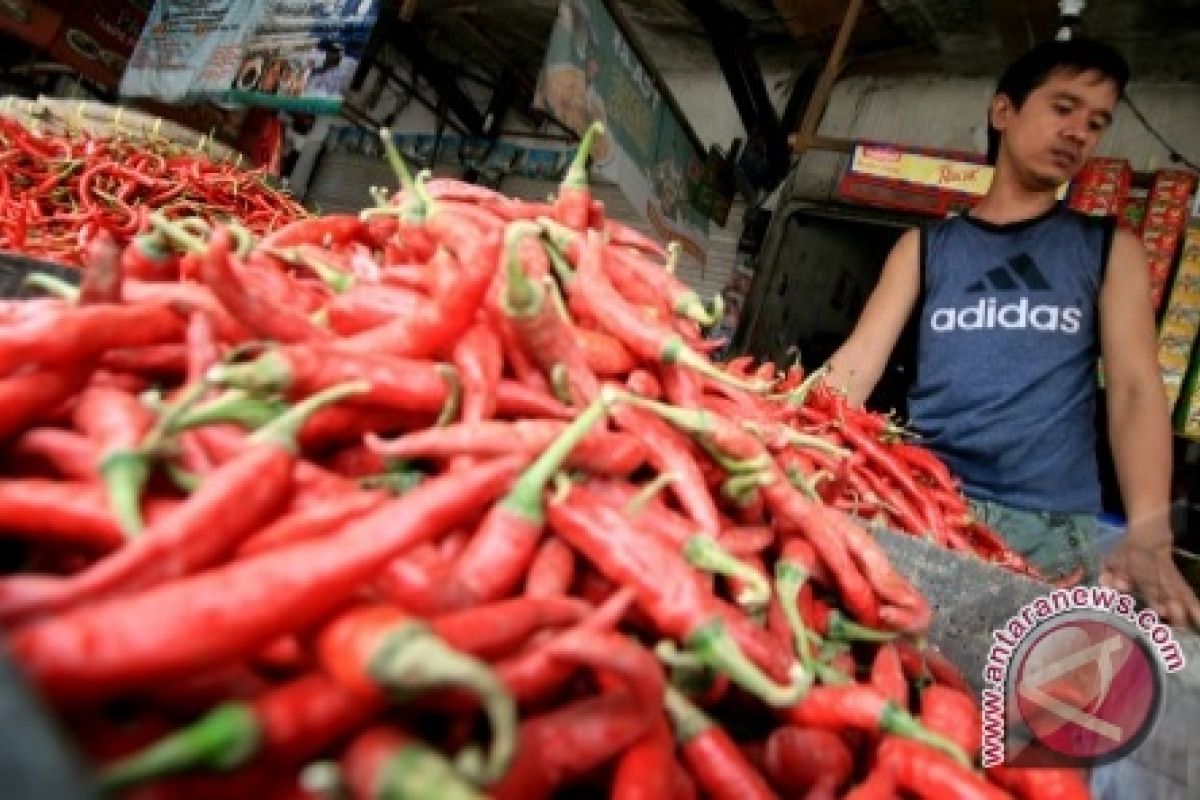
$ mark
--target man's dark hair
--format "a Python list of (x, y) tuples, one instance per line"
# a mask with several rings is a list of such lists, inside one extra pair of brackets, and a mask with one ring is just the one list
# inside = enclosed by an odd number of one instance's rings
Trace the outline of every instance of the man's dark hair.
[[(1061, 72), (1075, 75), (1094, 70), (1116, 84), (1119, 98), (1123, 94), (1130, 75), (1130, 68), (1124, 57), (1114, 48), (1107, 44), (1087, 38), (1076, 38), (1066, 41), (1049, 41), (1038, 45), (1021, 56), (1003, 72), (994, 94), (1005, 94), (1017, 109), (1021, 108), (1029, 94), (1045, 83), (1051, 75)], [(1001, 133), (991, 126), (989, 107), (988, 130), (988, 163), (994, 165), (998, 156)]]

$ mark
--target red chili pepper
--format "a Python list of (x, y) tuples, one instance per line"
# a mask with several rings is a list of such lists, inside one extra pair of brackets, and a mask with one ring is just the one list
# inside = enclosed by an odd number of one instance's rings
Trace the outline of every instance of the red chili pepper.
[(900, 709), (909, 710), (909, 689), (895, 644), (889, 643), (882, 643), (877, 650), (871, 667), (870, 682), (873, 687)]
[(892, 773), (899, 788), (918, 797), (933, 800), (1001, 800), (1012, 797), (1008, 793), (990, 784), (982, 776), (950, 758), (917, 742), (888, 736), (877, 750), (878, 765)]
[(722, 530), (718, 538), (719, 543), (732, 555), (739, 558), (750, 555), (760, 555), (776, 543), (776, 533), (769, 525), (728, 526)]
[(453, 566), (453, 560), (437, 558), (424, 559), (422, 555), (434, 555), (436, 551), (431, 544), (428, 548), (420, 547), (403, 557), (395, 559), (382, 570), (375, 583), (382, 596), (398, 606), (424, 616), (430, 616), (443, 612), (448, 603), (444, 601), (445, 582)]
[(578, 624), (589, 616), (593, 608), (583, 601), (563, 595), (542, 597), (517, 597), (491, 604), (437, 616), (430, 621), (431, 629), (449, 645), (477, 657), (491, 660), (510, 655), (531, 636), (541, 631)]
[[(387, 324), (398, 318), (413, 318), (432, 302), (426, 294), (413, 289), (371, 283), (357, 285), (331, 299), (324, 309), (331, 329), (340, 336), (349, 336), (365, 332)], [(430, 267), (435, 270), (454, 270), (453, 259), (447, 252), (441, 250)]]
[(926, 687), (921, 693), (920, 708), (920, 721), (930, 730), (940, 734), (959, 745), (973, 760), (980, 753), (982, 733), (979, 707), (972, 697), (958, 690), (941, 685), (934, 684)]
[(781, 713), (790, 724), (839, 731), (850, 729), (870, 733), (883, 732), (910, 738), (931, 752), (940, 751), (949, 763), (968, 764), (969, 760), (956, 744), (939, 735), (928, 730), (918, 721), (871, 686), (863, 684), (825, 685), (813, 686), (799, 702)]
[(703, 391), (703, 383), (698, 375), (691, 371), (677, 365), (663, 365), (659, 371), (665, 396), (669, 403), (680, 408), (691, 409), (700, 409), (706, 407)]
[(960, 692), (970, 694), (971, 689), (959, 670), (943, 655), (930, 647), (919, 651), (909, 642), (901, 640), (895, 643), (907, 676), (909, 680), (919, 680), (926, 677), (926, 672), (938, 683)]
[(985, 772), (987, 778), (1013, 794), (1019, 800), (1086, 800), (1093, 796), (1084, 776), (1076, 769), (1043, 767), (1025, 768), (1005, 766), (988, 767)]
[(629, 373), (625, 383), (627, 388), (636, 395), (652, 400), (661, 400), (664, 394), (661, 384), (656, 377), (647, 370), (636, 369)]
[(355, 398), (356, 403), (403, 411), (442, 412), (448, 420), (457, 415), (460, 387), (457, 373), (450, 365), (362, 353), (344, 353), (313, 346), (293, 346), (273, 350), (249, 364), (223, 367), (210, 377), (220, 382), (253, 392), (285, 392), (294, 397), (303, 397), (346, 381), (359, 380), (369, 383), (369, 389)]
[(889, 770), (879, 767), (874, 767), (863, 781), (851, 789), (843, 796), (843, 800), (897, 800), (898, 796), (896, 781)]
[(263, 237), (258, 244), (259, 249), (267, 250), (292, 248), (302, 244), (309, 244), (330, 247), (356, 241), (371, 245), (370, 227), (357, 216), (348, 214), (328, 214), (319, 218), (297, 220)]
[(61, 406), (77, 392), (88, 376), (88, 367), (83, 363), (69, 366), (51, 371), (27, 372), (0, 379), (0, 441), (6, 441), (36, 423), (52, 419)]
[(214, 231), (202, 259), (201, 274), (204, 282), (239, 323), (263, 337), (285, 343), (302, 343), (328, 341), (333, 337), (329, 331), (316, 325), (307, 318), (302, 308), (298, 308), (293, 298), (265, 291), (262, 280), (270, 272), (264, 269), (252, 273), (244, 268), (239, 271), (235, 264), (236, 258), (232, 253), (232, 237), (227, 228), (221, 226)]
[(359, 733), (342, 752), (340, 763), (346, 784), (354, 797), (363, 800), (383, 800), (390, 797), (412, 797), (436, 787), (437, 796), (446, 800), (482, 800), (482, 796), (456, 772), (453, 766), (436, 750), (422, 743), (411, 734), (394, 726), (375, 725)]
[(675, 475), (675, 479), (670, 489), (700, 532), (715, 536), (721, 528), (720, 517), (712, 496), (708, 491), (701, 471), (686, 439), (655, 415), (644, 410), (621, 404), (612, 409), (612, 417), (621, 428), (639, 438), (645, 446), (648, 460), (659, 473)]
[(112, 516), (103, 491), (97, 485), (30, 479), (9, 479), (0, 482), (0, 527), (7, 535), (24, 536), (37, 543), (60, 544), (104, 552), (120, 547), (126, 539)]
[[(697, 575), (678, 555), (657, 540), (642, 534), (620, 510), (578, 485), (548, 505), (547, 518), (553, 530), (587, 558), (606, 578), (635, 590), (641, 610), (650, 616), (660, 634), (687, 643), (701, 659), (722, 671), (748, 691), (771, 703), (785, 703), (803, 691), (807, 677), (796, 673), (789, 654), (760, 629), (747, 622), (739, 611), (723, 606), (700, 581)], [(768, 674), (778, 680), (791, 680), (789, 685), (774, 684)], [(758, 655), (759, 663), (749, 660)]]
[(839, 736), (827, 730), (786, 726), (774, 729), (766, 741), (764, 754), (765, 772), (773, 785), (785, 792), (795, 796), (807, 791), (806, 797), (831, 796), (848, 781), (854, 770), (854, 759), (850, 750)]
[(619, 340), (602, 332), (576, 326), (573, 330), (577, 345), (582, 352), (587, 367), (599, 378), (625, 377), (637, 367), (637, 360)]
[(91, 357), (113, 349), (176, 342), (182, 338), (183, 328), (179, 316), (165, 305), (145, 303), (134, 305), (96, 305), (61, 309), (32, 316), (0, 328), (0, 375), (9, 375), (19, 369), (28, 369), (33, 365), (40, 367), (71, 367)]
[(160, 777), (197, 769), (226, 770), (252, 765), (297, 763), (312, 757), (369, 720), (383, 705), (382, 699), (351, 693), (321, 673), (308, 673), (268, 690), (250, 701), (220, 705), (192, 724), (171, 734), (145, 749), (107, 767), (101, 775), (101, 784), (110, 791), (132, 786)]
[[(97, 452), (93, 443), (86, 437), (72, 431), (54, 428), (31, 428), (20, 435), (7, 449), (7, 457), (15, 464), (23, 466), (29, 460), (49, 466), (58, 476), (75, 481), (93, 481), (96, 477)], [(22, 474), (26, 474), (30, 471), (27, 466)]]
[(120, 266), (121, 250), (114, 238), (108, 232), (102, 232), (88, 242), (81, 255), (81, 260), (85, 269), (79, 292), (79, 305), (120, 302), (122, 273)]
[(656, 363), (677, 364), (717, 380), (734, 380), (716, 368), (703, 356), (691, 349), (674, 330), (647, 318), (629, 305), (616, 291), (603, 271), (602, 262), (604, 255), (603, 243), (594, 232), (589, 232), (587, 241), (583, 246), (579, 261), (579, 271), (574, 280), (567, 284), (568, 296), (587, 309), (587, 315), (596, 318), (607, 332), (616, 337), (638, 357), (647, 362)]
[(462, 383), (463, 396), (460, 417), (461, 422), (480, 422), (491, 419), (497, 411), (497, 391), (503, 368), (503, 359), (500, 339), (491, 326), (478, 321), (454, 346), (452, 359)]
[(124, 279), (135, 279), (143, 281), (168, 281), (177, 280), (180, 276), (180, 256), (166, 246), (162, 241), (162, 236), (154, 232), (135, 237), (121, 252), (119, 264), (120, 273)]
[(128, 536), (136, 535), (142, 528), (140, 507), (141, 493), (149, 477), (151, 460), (138, 449), (156, 421), (154, 414), (134, 396), (113, 388), (93, 386), (81, 393), (73, 413), (75, 426), (95, 443), (99, 457), (96, 467), (107, 489), (110, 504), (119, 524)]
[[(400, 459), (498, 456), (518, 450), (536, 453), (551, 445), (568, 427), (568, 423), (541, 419), (525, 419), (514, 422), (493, 421), (419, 430), (389, 441), (369, 436), (367, 445), (379, 454)], [(643, 464), (648, 455), (640, 441), (631, 435), (595, 429), (582, 438), (566, 460), (568, 465), (600, 474), (620, 476), (631, 474)]]
[[(626, 589), (612, 593), (590, 616), (575, 627), (557, 634), (547, 642), (534, 646), (496, 664), (495, 671), (510, 694), (521, 705), (544, 703), (547, 698), (555, 695), (572, 677), (575, 665), (554, 655), (551, 649), (555, 642), (581, 634), (597, 634), (613, 631), (629, 610), (633, 597)], [(462, 711), (470, 710), (477, 704), (473, 698), (460, 692), (448, 692), (439, 697), (425, 697), (422, 701), (435, 708)]]
[[(390, 691), (412, 695), (435, 687), (460, 686), (478, 695), (487, 714), (492, 741), (485, 763), (476, 763), (470, 770), (474, 779), (490, 782), (502, 775), (511, 761), (515, 744), (516, 711), (514, 703), (497, 678), (486, 665), (445, 642), (425, 623), (391, 606), (373, 605), (354, 608), (342, 613), (320, 631), (316, 638), (316, 648), (322, 668), (340, 683), (357, 692), (368, 695)], [(465, 634), (473, 639), (488, 632), (471, 620)]]
[(679, 766), (674, 757), (675, 742), (665, 715), (660, 713), (651, 730), (622, 754), (615, 768), (609, 794), (610, 800), (658, 800), (677, 797), (676, 771)]
[[(231, 315), (213, 293), (202, 285), (191, 283), (158, 283), (130, 280), (125, 280), (122, 287), (123, 301), (127, 304), (142, 304), (159, 303), (169, 305), (188, 315), (201, 313), (209, 320), (218, 341), (236, 344), (253, 338), (251, 332)], [(179, 338), (169, 337), (167, 341), (176, 342)]]
[(597, 137), (606, 136), (604, 125), (599, 122), (593, 122), (584, 133), (575, 155), (558, 189), (557, 197), (554, 202), (556, 220), (575, 231), (585, 231), (588, 227), (592, 196), (588, 186), (588, 162)]
[(228, 554), (241, 539), (273, 517), (291, 492), (291, 474), (296, 459), (294, 437), (305, 416), (321, 405), (341, 399), (354, 389), (337, 388), (313, 396), (252, 436), (250, 449), (206, 478), (200, 488), (170, 517), (91, 568), (65, 580), (33, 602), (20, 606), (0, 606), (0, 616), (4, 621), (25, 620), (74, 608), (112, 595), (134, 593), (203, 570)]
[(879, 619), (880, 611), (871, 586), (861, 574), (851, 558), (845, 538), (839, 535), (842, 529), (856, 526), (841, 514), (806, 500), (778, 473), (775, 480), (763, 489), (764, 496), (774, 515), (789, 522), (804, 532), (805, 538), (813, 545), (837, 584), (842, 602), (855, 616), (866, 624), (875, 625)]
[(643, 277), (643, 271), (636, 262), (640, 257), (622, 248), (609, 247), (605, 249), (604, 269), (614, 287), (632, 305), (643, 309), (665, 320), (674, 314), (666, 295), (656, 290), (654, 286)]
[(301, 449), (306, 452), (324, 452), (359, 441), (368, 433), (395, 434), (426, 428), (434, 424), (439, 415), (432, 412), (402, 411), (380, 407), (346, 406), (326, 408), (313, 415), (305, 425), (300, 434)]
[(667, 688), (666, 707), (686, 765), (698, 784), (700, 791), (713, 800), (744, 800), (748, 798), (768, 799), (777, 797), (761, 774), (752, 766), (723, 729), (672, 688)]
[(391, 465), (388, 459), (373, 452), (363, 442), (346, 446), (324, 460), (324, 466), (331, 471), (346, 478), (357, 479), (380, 475), (388, 471)]
[[(44, 695), (58, 703), (107, 697), (155, 680), (167, 680), (209, 664), (221, 663), (322, 618), (392, 559), (473, 516), (507, 486), (522, 464), (521, 458), (509, 458), (431, 480), (350, 525), (338, 536), (262, 555), (103, 604), (82, 607), (22, 629), (8, 639), (12, 654)], [(180, 637), (181, 630), (204, 630), (205, 636)]]
[(241, 543), (236, 552), (236, 558), (244, 558), (299, 543), (325, 537), (338, 531), (347, 524), (373, 511), (386, 501), (386, 496), (380, 493), (354, 492), (332, 498), (319, 504), (283, 515)]
[(570, 454), (591, 428), (603, 419), (611, 400), (602, 396), (588, 406), (554, 441), (518, 480), (505, 498), (488, 512), (455, 567), (446, 588), (445, 596), (450, 603), (470, 605), (497, 600), (509, 594), (519, 586), (533, 558), (545, 524), (543, 497), (545, 488), (562, 467)]
[[(608, 250), (609, 260), (614, 266), (622, 264), (648, 286), (659, 299), (674, 315), (708, 327), (718, 321), (717, 317), (705, 307), (699, 296), (673, 273), (673, 267), (679, 256), (679, 250), (673, 247), (667, 264), (653, 262), (644, 256), (618, 246), (610, 246)], [(656, 262), (661, 262), (663, 256), (655, 255)]]
[(563, 636), (548, 648), (555, 659), (584, 664), (618, 675), (628, 688), (583, 700), (528, 720), (521, 725), (516, 759), (501, 781), (488, 790), (496, 800), (514, 799), (529, 800), (549, 797), (557, 790), (623, 751), (649, 731), (656, 719), (664, 688), (664, 679), (659, 665), (648, 651), (623, 636), (572, 632)]
[(572, 549), (555, 537), (545, 539), (539, 548), (530, 566), (525, 582), (525, 595), (529, 597), (546, 597), (565, 596), (569, 593), (575, 574), (575, 556)]
[(931, 451), (925, 448), (901, 442), (891, 445), (889, 450), (901, 460), (928, 478), (934, 486), (953, 496), (957, 496), (959, 491), (958, 484), (945, 464)]
[[(572, 327), (559, 313), (552, 302), (547, 301), (545, 288), (525, 273), (526, 269), (516, 249), (523, 242), (537, 242), (538, 227), (531, 224), (510, 226), (506, 236), (505, 279), (501, 296), (501, 309), (513, 327), (525, 352), (530, 355), (553, 385), (557, 383), (554, 371), (562, 370), (566, 385), (556, 386), (556, 395), (574, 405), (585, 404), (593, 399), (599, 390), (599, 382), (587, 365), (585, 357), (579, 348)], [(539, 244), (535, 249), (544, 256), (545, 252)]]
[(337, 342), (337, 349), (355, 352), (371, 352), (411, 358), (423, 358), (448, 349), (471, 326), (488, 286), (494, 275), (501, 250), (500, 232), (481, 234), (475, 227), (461, 218), (446, 213), (436, 215), (427, 221), (426, 227), (452, 250), (459, 261), (459, 269), (439, 276), (442, 281), (431, 302), (414, 316), (401, 318), (369, 331)]

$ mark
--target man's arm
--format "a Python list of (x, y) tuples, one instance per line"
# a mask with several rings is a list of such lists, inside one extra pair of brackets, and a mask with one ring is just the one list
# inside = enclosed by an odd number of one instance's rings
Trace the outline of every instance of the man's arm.
[(1109, 412), (1109, 436), (1128, 525), (1127, 540), (1114, 552), (1104, 571), (1105, 582), (1127, 591), (1134, 590), (1167, 621), (1182, 625), (1189, 618), (1200, 627), (1200, 603), (1177, 571), (1171, 557), (1173, 538), (1169, 523), (1172, 446), (1169, 413), (1159, 367), (1145, 256), (1137, 239), (1125, 231), (1117, 231), (1113, 242), (1106, 276), (1100, 297), (1100, 336)]
[(873, 391), (919, 296), (921, 278), (919, 232), (910, 229), (896, 243), (884, 264), (880, 278), (850, 336), (830, 359), (826, 384), (844, 392), (852, 405), (862, 405)]

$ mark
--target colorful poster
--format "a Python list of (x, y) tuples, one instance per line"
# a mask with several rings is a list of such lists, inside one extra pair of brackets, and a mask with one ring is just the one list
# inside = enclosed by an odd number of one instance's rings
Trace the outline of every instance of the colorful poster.
[(378, 16), (379, 0), (327, 0), (315, 2), (278, 0), (268, 4), (268, 11), (245, 43), (240, 62), (221, 99), (234, 103), (316, 113), (335, 113), (340, 109), (343, 95), (354, 77)]
[(593, 148), (593, 163), (599, 174), (617, 184), (661, 239), (678, 240), (687, 254), (704, 264), (708, 245), (708, 220), (692, 203), (694, 183), (702, 178), (705, 154), (697, 151), (653, 80), (601, 0), (561, 0), (539, 81), (535, 104), (581, 135), (593, 121), (600, 120), (608, 132)]
[(158, 0), (140, 39), (121, 87), (121, 95), (151, 97), (175, 101), (208, 99), (235, 105), (260, 106), (315, 113), (337, 113), (343, 96), (355, 73), (378, 16), (379, 0)]
[(228, 87), (237, 70), (243, 44), (268, 6), (263, 0), (157, 0), (135, 48), (120, 84), (119, 92), (124, 97), (146, 97), (178, 103), (207, 96)]

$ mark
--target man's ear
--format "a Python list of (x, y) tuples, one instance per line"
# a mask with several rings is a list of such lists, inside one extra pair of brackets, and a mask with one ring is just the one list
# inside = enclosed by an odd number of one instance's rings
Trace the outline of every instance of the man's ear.
[(999, 131), (1005, 130), (1016, 111), (1016, 109), (1010, 98), (1005, 94), (997, 94), (992, 99), (989, 111), (989, 116), (992, 127)]

